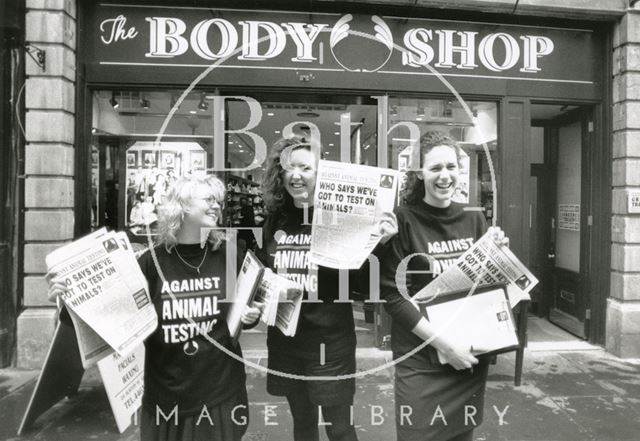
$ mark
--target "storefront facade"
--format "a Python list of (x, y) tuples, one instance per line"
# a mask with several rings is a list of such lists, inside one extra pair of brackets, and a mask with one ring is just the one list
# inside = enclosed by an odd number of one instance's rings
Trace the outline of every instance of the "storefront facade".
[[(640, 295), (634, 282), (640, 255), (640, 217), (634, 214), (634, 186), (640, 186), (640, 152), (633, 132), (640, 114), (633, 66), (640, 66), (639, 16), (623, 1), (612, 11), (610, 2), (594, 1), (580, 10), (569, 2), (524, 7), (518, 15), (508, 15), (504, 2), (493, 2), (496, 14), (481, 14), (484, 1), (463, 1), (465, 11), (435, 10), (436, 1), (408, 9), (396, 4), (339, 6), (327, 1), (300, 12), (293, 4), (280, 10), (239, 10), (210, 5), (177, 8), (161, 2), (127, 6), (107, 3), (79, 8), (72, 2), (32, 2), (27, 13), (27, 37), (49, 39), (54, 72), (27, 63), (24, 229), (23, 310), (18, 319), (17, 365), (39, 367), (55, 322), (55, 310), (46, 303), (44, 255), (63, 243), (103, 225), (136, 233), (152, 220), (166, 182), (184, 174), (218, 173), (226, 179), (229, 194), (224, 214), (227, 226), (241, 226), (240, 205), (252, 205), (257, 222), (263, 213), (258, 185), (269, 146), (281, 136), (295, 133), (321, 142), (326, 159), (401, 169), (409, 167), (412, 145), (427, 129), (447, 130), (466, 150), (465, 178), (457, 197), (502, 227), (511, 239), (512, 248), (541, 281), (533, 300), (533, 311), (574, 334), (624, 357), (639, 357)], [(377, 316), (365, 344), (378, 347), (384, 337), (384, 316)], [(39, 35), (34, 27), (45, 21), (60, 31)]]

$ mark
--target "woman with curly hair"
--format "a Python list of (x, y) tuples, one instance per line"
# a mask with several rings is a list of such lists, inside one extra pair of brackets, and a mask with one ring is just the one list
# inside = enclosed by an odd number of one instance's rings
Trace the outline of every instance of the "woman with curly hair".
[[(226, 320), (229, 304), (222, 301), (226, 298), (227, 267), (224, 235), (217, 227), (225, 194), (224, 186), (220, 180), (212, 176), (205, 179), (194, 177), (179, 179), (170, 190), (159, 214), (159, 242), (153, 252), (147, 251), (137, 260), (147, 280), (150, 294), (158, 316), (158, 327), (145, 341), (144, 391), (140, 425), (141, 440), (185, 441), (196, 440), (239, 441), (247, 429), (248, 412), (244, 365), (225, 353), (221, 347), (241, 357), (241, 348), (232, 342)], [(242, 317), (242, 324), (249, 326), (256, 323), (261, 311), (253, 305), (246, 308)], [(49, 296), (53, 301), (66, 288), (55, 278), (50, 283)], [(203, 237), (203, 230), (211, 230)]]
[[(397, 208), (398, 233), (390, 242), (381, 263), (381, 294), (387, 311), (392, 317), (391, 341), (394, 359), (400, 359), (395, 366), (396, 424), (398, 441), (433, 440), (463, 441), (472, 440), (474, 426), (481, 424), (488, 362), (487, 357), (475, 357), (470, 347), (462, 347), (434, 328), (404, 293), (412, 296), (450, 265), (487, 231), (486, 221), (480, 211), (466, 211), (463, 206), (451, 200), (458, 183), (462, 150), (452, 138), (440, 132), (432, 131), (424, 134), (420, 140), (419, 150), (413, 157), (421, 163), (408, 172), (404, 196), (406, 204)], [(397, 276), (398, 266), (407, 256), (411, 256), (406, 272), (406, 278)], [(508, 241), (497, 227), (494, 232), (499, 243), (506, 245)], [(443, 352), (449, 361), (446, 365), (439, 363), (436, 350)], [(406, 280), (406, 291), (396, 283)], [(431, 343), (416, 351), (426, 340)]]
[[(332, 441), (357, 440), (351, 412), (355, 390), (355, 379), (308, 381), (290, 378), (286, 375), (334, 377), (356, 373), (355, 353), (356, 337), (351, 303), (337, 303), (339, 290), (339, 270), (316, 266), (309, 261), (313, 201), (320, 148), (314, 148), (302, 138), (292, 137), (277, 141), (270, 152), (263, 182), (263, 197), (268, 214), (264, 227), (264, 242), (261, 256), (267, 266), (302, 285), (305, 295), (295, 336), (287, 337), (275, 327), (268, 328), (268, 367), (281, 375), (269, 373), (267, 379), (267, 389), (270, 394), (287, 398), (293, 416), (295, 441), (313, 441), (319, 439), (319, 414), (323, 417), (328, 438)], [(391, 218), (380, 226), (385, 242), (395, 231), (395, 218)], [(350, 279), (356, 278), (355, 272), (349, 272)]]

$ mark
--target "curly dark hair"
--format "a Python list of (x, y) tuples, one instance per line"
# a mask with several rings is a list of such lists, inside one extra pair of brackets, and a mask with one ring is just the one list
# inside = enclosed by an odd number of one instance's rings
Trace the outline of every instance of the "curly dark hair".
[(282, 153), (289, 147), (291, 152), (300, 149), (313, 150), (310, 143), (303, 138), (298, 136), (290, 136), (292, 137), (282, 138), (275, 142), (268, 154), (266, 169), (263, 175), (261, 187), (262, 188), (264, 205), (268, 214), (275, 221), (275, 225), (281, 225), (286, 221), (288, 212), (292, 210), (294, 206), (292, 198), (287, 191), (284, 185), (283, 176), (283, 168), (281, 162)]
[[(423, 180), (419, 178), (425, 155), (436, 146), (450, 146), (455, 150), (459, 166), (464, 153), (462, 149), (453, 138), (441, 131), (428, 131), (421, 136), (420, 140), (419, 159), (415, 153), (412, 157), (412, 167), (407, 173), (407, 180), (402, 195), (403, 202), (407, 204), (416, 204), (425, 198), (425, 189)], [(418, 166), (414, 165), (417, 161)]]

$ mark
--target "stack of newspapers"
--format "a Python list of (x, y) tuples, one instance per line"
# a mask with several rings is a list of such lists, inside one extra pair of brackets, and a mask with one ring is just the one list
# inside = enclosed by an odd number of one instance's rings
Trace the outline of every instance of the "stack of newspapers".
[(269, 326), (276, 326), (285, 336), (295, 336), (301, 308), (303, 293), (302, 287), (290, 280), (272, 271), (261, 263), (252, 252), (248, 251), (243, 261), (236, 284), (233, 303), (228, 314), (227, 321), (231, 335), (237, 340), (242, 328), (241, 317), (245, 306), (255, 301), (263, 304), (262, 321)]
[[(63, 280), (68, 290), (58, 300), (63, 302), (73, 322), (82, 365), (86, 369), (96, 362), (120, 433), (130, 426), (132, 415), (140, 408), (144, 386), (143, 378), (144, 366), (144, 341), (157, 327), (158, 319), (150, 297), (147, 282), (138, 265), (134, 251), (125, 233), (108, 232), (104, 228), (51, 252), (45, 259), (49, 274)], [(47, 371), (45, 362), (41, 376)]]
[[(490, 233), (487, 233), (436, 278), (413, 296), (412, 300), (427, 317), (437, 333), (446, 334), (448, 338), (462, 345), (467, 345), (474, 354), (492, 354), (509, 351), (517, 348), (520, 344), (511, 310), (520, 302), (530, 300), (530, 292), (539, 281), (506, 246), (499, 245)], [(447, 363), (449, 359), (440, 351), (437, 356), (442, 363)]]
[(294, 282), (286, 278), (275, 273), (269, 269), (266, 269), (263, 276), (256, 295), (256, 300), (265, 305), (262, 316), (263, 322), (269, 326), (276, 326), (284, 335), (289, 336), (295, 335), (301, 306), (302, 296), (302, 289)]

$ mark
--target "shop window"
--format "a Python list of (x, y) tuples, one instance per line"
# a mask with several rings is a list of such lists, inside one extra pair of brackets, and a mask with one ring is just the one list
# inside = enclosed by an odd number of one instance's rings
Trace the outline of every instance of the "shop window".
[[(205, 174), (212, 156), (212, 112), (207, 104), (203, 106), (204, 95), (200, 92), (188, 95), (177, 105), (181, 91), (130, 92), (98, 91), (93, 94), (91, 161), (91, 228), (104, 226), (128, 232), (133, 241), (146, 242), (147, 225), (155, 235), (158, 207), (163, 201), (172, 183), (181, 176), (192, 174)], [(173, 107), (176, 113), (168, 117)]]
[(128, 231), (134, 241), (146, 242), (147, 226), (154, 234), (158, 208), (173, 182), (183, 175), (215, 173), (226, 182), (228, 192), (223, 221), (225, 225), (235, 227), (260, 225), (265, 217), (260, 185), (268, 151), (275, 141), (284, 136), (296, 135), (321, 145), (324, 159), (376, 166), (379, 160), (378, 117), (387, 117), (387, 166), (404, 171), (411, 167), (411, 152), (421, 136), (429, 130), (444, 130), (462, 145), (466, 154), (456, 200), (483, 210), (488, 220), (493, 217), (491, 172), (484, 145), (494, 160), (497, 147), (497, 104), (493, 102), (466, 101), (471, 117), (457, 101), (398, 97), (345, 96), (324, 94), (308, 95), (271, 93), (259, 95), (220, 98), (219, 91), (193, 91), (186, 95), (178, 90), (160, 91), (96, 91), (93, 96), (91, 159), (91, 224), (93, 228), (103, 226)]
[[(93, 95), (91, 174), (91, 223), (93, 228), (104, 226), (127, 230), (134, 240), (146, 241), (147, 227), (154, 233), (158, 209), (172, 182), (184, 175), (215, 173), (226, 182), (228, 193), (223, 220), (225, 225), (235, 227), (260, 225), (265, 216), (260, 187), (267, 151), (282, 136), (296, 135), (322, 145), (322, 158), (371, 165), (377, 165), (377, 128), (378, 102), (372, 97), (321, 95), (275, 94), (255, 96), (228, 96), (220, 98), (219, 92), (194, 91), (186, 95), (179, 90), (161, 91), (96, 91)], [(263, 146), (258, 146), (256, 139), (262, 140)]]
[[(389, 97), (388, 102), (387, 115), (388, 119), (387, 158), (390, 167), (405, 172), (411, 168), (420, 166), (412, 164), (414, 150), (419, 144), (420, 137), (429, 131), (435, 130), (443, 132), (456, 140), (465, 152), (461, 162), (461, 174), (454, 198), (457, 202), (481, 209), (488, 220), (493, 219), (493, 194), (490, 161), (495, 170), (497, 154), (497, 102), (465, 101), (471, 115), (469, 115), (463, 105), (455, 100), (442, 99), (438, 100), (397, 97)], [(485, 151), (485, 145), (489, 152), (489, 159)]]

